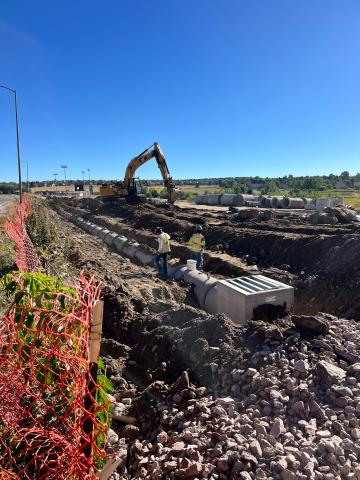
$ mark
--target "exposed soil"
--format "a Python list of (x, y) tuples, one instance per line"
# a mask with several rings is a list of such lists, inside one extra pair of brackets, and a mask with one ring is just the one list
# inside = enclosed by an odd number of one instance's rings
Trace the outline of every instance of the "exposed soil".
[(295, 311), (299, 313), (313, 313), (319, 310), (351, 318), (360, 318), (360, 228), (357, 224), (339, 225), (310, 225), (302, 218), (274, 218), (267, 220), (239, 220), (230, 212), (212, 212), (149, 204), (119, 206), (102, 204), (98, 199), (85, 198), (81, 199), (56, 199), (56, 208), (69, 209), (97, 223), (107, 226), (116, 231), (120, 231), (146, 245), (154, 246), (152, 229), (160, 224), (173, 237), (173, 253), (176, 258), (183, 260), (187, 258), (188, 252), (185, 243), (192, 231), (195, 224), (203, 224), (207, 245), (207, 255), (205, 255), (205, 270), (218, 276), (238, 276), (258, 272), (293, 285), (296, 289), (296, 298)]
[[(253, 321), (242, 327), (235, 325), (223, 315), (210, 315), (199, 309), (189, 286), (159, 279), (153, 268), (139, 266), (120, 256), (102, 242), (51, 212), (57, 232), (56, 253), (63, 260), (64, 269), (75, 275), (81, 270), (95, 275), (104, 285), (104, 334), (101, 353), (114, 388), (115, 406), (133, 422), (114, 420), (112, 427), (115, 440), (107, 443), (109, 449), (122, 448), (124, 460), (112, 480), (143, 478), (156, 479), (191, 478), (263, 480), (267, 478), (291, 480), (311, 478), (357, 478), (360, 430), (360, 329), (356, 322), (324, 314), (313, 317), (296, 317), (275, 308), (259, 308)], [(55, 209), (69, 209), (135, 238), (153, 248), (152, 226), (162, 225), (175, 239), (175, 253), (178, 258), (187, 258), (187, 249), (182, 245), (196, 223), (203, 223), (210, 253), (206, 258), (206, 268), (213, 273), (253, 272), (255, 264), (258, 270), (293, 283), (301, 300), (297, 307), (298, 311), (313, 310), (322, 303), (329, 309), (359, 312), (360, 299), (356, 297), (358, 232), (355, 226), (321, 227), (321, 234), (313, 227), (304, 224), (284, 225), (276, 219), (261, 223), (246, 221), (240, 224), (225, 214), (202, 213), (148, 205), (105, 208), (93, 200), (80, 201), (57, 199)], [(306, 307), (304, 302), (314, 295), (312, 306)], [(353, 273), (353, 283), (346, 274), (346, 267)]]

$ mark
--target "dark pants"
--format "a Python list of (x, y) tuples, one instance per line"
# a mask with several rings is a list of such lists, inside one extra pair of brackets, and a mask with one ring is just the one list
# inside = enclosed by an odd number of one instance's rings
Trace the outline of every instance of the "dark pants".
[(168, 276), (168, 262), (169, 254), (167, 253), (158, 253), (156, 259), (156, 263), (160, 274), (162, 274), (166, 279)]
[(203, 255), (201, 251), (199, 252), (194, 252), (193, 250), (192, 255), (192, 259), (195, 260), (196, 260), (196, 267), (198, 270), (202, 269), (203, 265)]

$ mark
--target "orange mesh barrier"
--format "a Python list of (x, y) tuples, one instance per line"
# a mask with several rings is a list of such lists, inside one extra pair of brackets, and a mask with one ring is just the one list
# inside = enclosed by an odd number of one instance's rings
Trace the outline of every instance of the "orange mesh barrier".
[[(99, 286), (92, 279), (88, 280), (82, 277), (80, 288), (69, 293), (47, 292), (42, 300), (23, 296), (21, 302), (13, 303), (0, 320), (0, 465), (7, 473), (1, 473), (1, 478), (40, 479), (94, 479), (96, 470), (95, 464), (105, 456), (104, 442), (108, 424), (106, 413), (109, 408), (109, 402), (99, 404), (97, 400), (101, 387), (97, 387), (96, 395), (89, 379), (89, 327), (93, 304), (100, 294)], [(18, 292), (27, 291), (26, 274), (11, 274), (11, 280), (17, 282)], [(84, 402), (85, 398), (92, 400), (91, 408)], [(95, 428), (93, 432), (84, 427), (89, 424)]]
[(56, 279), (38, 273), (28, 274), (24, 269), (34, 270), (40, 263), (25, 229), (25, 218), (32, 211), (28, 202), (25, 198), (23, 204), (17, 207), (11, 221), (7, 222), (6, 230), (16, 244), (17, 264), (21, 272), (14, 272), (0, 279), (2, 289), (7, 299), (5, 315), (0, 318), (0, 480), (93, 480), (106, 458), (105, 449), (105, 438), (109, 425), (110, 403), (106, 394), (107, 385), (103, 377), (98, 377), (96, 385), (92, 378), (95, 364), (89, 364), (89, 345), (91, 320), (94, 302), (100, 298), (100, 285), (92, 278), (80, 277), (79, 286), (75, 288), (65, 287)]
[(40, 261), (36, 253), (32, 243), (26, 231), (26, 219), (31, 215), (32, 209), (27, 195), (24, 195), (21, 204), (16, 205), (15, 209), (12, 214), (10, 220), (6, 220), (3, 225), (7, 234), (16, 245), (16, 263), (20, 271), (26, 271), (31, 272), (36, 271), (40, 265)]

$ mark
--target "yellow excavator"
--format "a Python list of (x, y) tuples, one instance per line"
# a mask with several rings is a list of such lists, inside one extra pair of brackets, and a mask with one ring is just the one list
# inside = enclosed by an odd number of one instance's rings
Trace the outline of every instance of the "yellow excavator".
[(146, 196), (142, 194), (141, 187), (137, 178), (134, 176), (137, 169), (142, 165), (154, 157), (155, 157), (163, 178), (164, 185), (168, 192), (168, 199), (169, 203), (174, 203), (179, 196), (181, 191), (177, 189), (170, 175), (168, 167), (163, 153), (159, 144), (155, 142), (155, 143), (141, 153), (130, 161), (126, 169), (124, 181), (115, 183), (114, 185), (103, 184), (100, 188), (100, 195), (105, 199), (111, 200), (119, 198), (125, 198), (127, 203), (142, 203), (146, 200)]

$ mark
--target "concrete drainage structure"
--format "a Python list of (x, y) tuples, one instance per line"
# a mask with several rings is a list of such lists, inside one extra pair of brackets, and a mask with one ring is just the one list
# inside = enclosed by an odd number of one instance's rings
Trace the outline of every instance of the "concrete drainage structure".
[[(289, 311), (293, 307), (294, 301), (294, 288), (290, 286), (260, 275), (223, 280), (219, 280), (197, 270), (192, 270), (183, 265), (168, 267), (169, 275), (176, 280), (182, 280), (193, 285), (200, 307), (212, 314), (224, 313), (237, 324), (243, 324), (252, 318), (254, 308), (262, 304), (285, 305)], [(89, 233), (96, 236), (117, 250), (120, 254), (138, 262), (143, 265), (155, 265), (155, 255), (145, 251), (139, 243), (88, 221), (80, 217), (67, 212), (62, 212), (64, 217)]]

